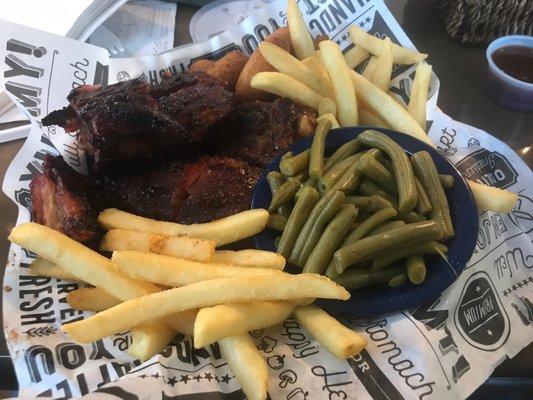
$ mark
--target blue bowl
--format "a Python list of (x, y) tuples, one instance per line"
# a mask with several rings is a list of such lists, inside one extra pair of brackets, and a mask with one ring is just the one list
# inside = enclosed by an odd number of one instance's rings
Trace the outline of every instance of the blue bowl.
[[(455, 235), (445, 243), (448, 247), (447, 261), (439, 256), (425, 256), (428, 270), (425, 282), (416, 286), (409, 282), (393, 288), (383, 287), (376, 287), (353, 290), (349, 301), (319, 300), (319, 304), (328, 311), (334, 314), (346, 316), (372, 316), (418, 306), (436, 298), (457, 279), (472, 256), (477, 239), (478, 225), (478, 214), (473, 196), (467, 183), (455, 167), (442, 155), (424, 142), (401, 133), (381, 128), (350, 127), (332, 130), (326, 139), (326, 155), (330, 154), (344, 143), (355, 138), (365, 130), (372, 129), (382, 132), (399, 144), (409, 154), (424, 150), (430, 153), (439, 172), (453, 176), (455, 181), (453, 188), (446, 189)], [(252, 208), (268, 208), (271, 199), (271, 195), (266, 177), (269, 172), (279, 169), (280, 156), (266, 167), (253, 193)], [(275, 251), (274, 240), (279, 233), (269, 228), (254, 237), (256, 248)], [(289, 150), (297, 154), (309, 148), (313, 138), (306, 138), (296, 143)], [(286, 270), (297, 273), (297, 269), (289, 265)]]

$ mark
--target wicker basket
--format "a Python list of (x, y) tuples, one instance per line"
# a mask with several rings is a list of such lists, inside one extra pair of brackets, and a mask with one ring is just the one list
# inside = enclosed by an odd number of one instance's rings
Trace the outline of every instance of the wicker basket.
[(468, 43), (487, 43), (498, 37), (515, 34), (526, 35), (533, 35), (533, 0), (436, 0), (447, 31), (452, 38)]

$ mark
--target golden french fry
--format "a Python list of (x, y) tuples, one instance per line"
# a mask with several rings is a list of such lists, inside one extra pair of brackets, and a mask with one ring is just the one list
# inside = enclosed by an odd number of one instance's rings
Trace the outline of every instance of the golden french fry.
[(101, 211), (98, 219), (101, 225), (108, 230), (115, 228), (173, 236), (185, 236), (216, 241), (218, 247), (219, 246), (237, 241), (252, 236), (261, 231), (265, 228), (268, 221), (268, 211), (261, 209), (249, 210), (223, 218), (208, 223), (185, 225), (171, 222), (159, 221), (142, 217), (112, 208)]
[(289, 98), (295, 102), (312, 108), (318, 111), (318, 104), (325, 97), (304, 84), (289, 76), (278, 72), (260, 72), (252, 77), (251, 86), (254, 88), (263, 90), (280, 96), (285, 98)]
[(326, 40), (319, 43), (322, 58), (331, 80), (335, 93), (335, 100), (337, 107), (337, 115), (340, 126), (354, 126), (358, 123), (356, 95), (352, 84), (350, 86), (350, 70), (347, 66), (341, 51), (338, 45), (330, 40)]
[(61, 268), (55, 264), (49, 261), (42, 258), (38, 258), (30, 264), (29, 270), (32, 275), (54, 278), (76, 282), (80, 282), (81, 280), (69, 272)]
[(66, 296), (67, 302), (73, 309), (78, 310), (98, 312), (119, 305), (121, 301), (104, 290), (96, 287), (92, 288), (80, 288), (70, 292)]
[(330, 83), (330, 79), (328, 74), (321, 62), (320, 57), (319, 51), (318, 51), (311, 57), (309, 57), (301, 61), (306, 66), (315, 74), (322, 77), (322, 79), (324, 79)]
[(327, 313), (318, 307), (313, 305), (295, 307), (294, 315), (300, 324), (323, 346), (333, 354), (339, 358), (344, 359), (352, 357), (360, 352), (366, 347), (367, 343), (365, 338), (341, 324)]
[(379, 127), (389, 129), (390, 127), (388, 124), (372, 112), (364, 108), (359, 108), (359, 119), (360, 125), (364, 126), (373, 127)]
[(350, 69), (354, 69), (358, 66), (370, 56), (369, 52), (361, 47), (357, 46), (345, 52), (344, 57), (347, 65)]
[(273, 276), (235, 277), (209, 280), (148, 295), (124, 302), (112, 308), (103, 311), (89, 318), (63, 325), (63, 330), (75, 340), (81, 343), (90, 343), (115, 333), (125, 331), (139, 325), (190, 309), (201, 308), (227, 303), (247, 302), (265, 300), (286, 300), (306, 298), (325, 298), (345, 300), (350, 297), (349, 292), (326, 277), (315, 274), (304, 273), (296, 275), (292, 275), (281, 272)]
[(428, 97), (430, 82), (432, 67), (426, 63), (423, 62), (418, 64), (413, 82), (411, 88), (410, 98), (407, 110), (414, 118), (424, 131), (426, 130), (426, 105)]
[(319, 105), (318, 112), (319, 116), (329, 113), (333, 115), (334, 117), (336, 114), (336, 104), (331, 98), (327, 97), (321, 101)]
[(200, 239), (182, 236), (180, 237), (163, 235), (120, 229), (110, 229), (104, 236), (100, 244), (100, 250), (108, 251), (125, 250), (135, 250), (143, 252), (151, 252), (170, 256), (179, 257), (195, 261), (207, 261), (214, 255), (216, 244), (213, 240)]
[(374, 74), (375, 71), (378, 65), (378, 61), (379, 61), (377, 56), (371, 56), (363, 72), (363, 75), (367, 80), (372, 81)]
[(469, 186), (473, 194), (479, 211), (485, 211), (485, 210), (502, 213), (507, 213), (511, 212), (517, 203), (518, 197), (516, 193), (481, 184), (470, 180), (467, 180)]
[(288, 75), (324, 96), (331, 96), (333, 92), (333, 88), (328, 80), (324, 79), (320, 74), (316, 74), (302, 62), (283, 49), (269, 42), (262, 42), (259, 46), (259, 50), (268, 63), (278, 70), (281, 73)]
[(427, 143), (432, 145), (431, 141), (422, 129), (409, 113), (387, 94), (360, 75), (354, 71), (350, 71), (352, 80), (356, 93), (364, 104), (366, 109), (367, 106), (389, 125), (393, 129), (404, 133), (414, 137)]
[(340, 126), (337, 120), (334, 115), (330, 113), (325, 113), (327, 114), (320, 115), (320, 116), (316, 118), (317, 123), (319, 123), (321, 120), (326, 119), (330, 121), (332, 125), (331, 127), (332, 129), (339, 128)]
[(194, 331), (194, 325), (195, 321), (198, 311), (197, 309), (191, 309), (172, 315), (168, 316), (162, 319), (163, 322), (178, 332), (188, 336), (192, 336)]
[(247, 399), (252, 400), (264, 400), (267, 398), (268, 382), (268, 368), (266, 362), (246, 332), (244, 334), (223, 339), (219, 343), (221, 353), (227, 362), (229, 367), (239, 382)]
[(383, 42), (381, 54), (377, 58), (377, 64), (372, 76), (371, 81), (373, 83), (379, 88), (384, 91), (388, 91), (390, 84), (391, 77), (393, 65), (392, 43), (388, 37)]
[(136, 329), (132, 331), (132, 342), (128, 349), (128, 353), (140, 360), (144, 361), (150, 358), (164, 349), (176, 335), (176, 331), (167, 325), (159, 323), (147, 323), (142, 325), (142, 329)]
[(199, 348), (204, 347), (223, 338), (246, 333), (246, 332), (277, 325), (284, 321), (291, 313), (295, 306), (294, 302), (282, 301), (256, 301), (258, 302), (244, 303), (223, 304), (212, 307), (204, 308), (199, 310), (194, 326), (194, 347)]
[(202, 263), (189, 260), (150, 253), (144, 253), (131, 250), (124, 251), (114, 251), (112, 259), (118, 271), (131, 278), (134, 279), (173, 286), (184, 286), (197, 282), (207, 280), (230, 277), (276, 275), (283, 273), (278, 270), (266, 268), (246, 268), (233, 266), (225, 264)]
[(312, 56), (315, 50), (313, 40), (308, 30), (305, 22), (299, 8), (296, 0), (288, 0), (287, 9), (287, 22), (290, 33), (290, 36), (292, 44), (296, 57), (301, 60), (306, 58)]
[(286, 261), (284, 257), (276, 253), (267, 251), (251, 249), (234, 251), (228, 250), (218, 250), (209, 261), (215, 263), (231, 264), (235, 266), (242, 267), (269, 268), (281, 270), (285, 267)]
[[(362, 29), (354, 25), (352, 25), (349, 29), (350, 36), (354, 44), (361, 47), (375, 55), (379, 55), (381, 50), (381, 44), (382, 40), (366, 32)], [(427, 54), (420, 53), (415, 50), (402, 47), (394, 43), (393, 46), (393, 59), (395, 64), (412, 64), (423, 61), (427, 56)]]

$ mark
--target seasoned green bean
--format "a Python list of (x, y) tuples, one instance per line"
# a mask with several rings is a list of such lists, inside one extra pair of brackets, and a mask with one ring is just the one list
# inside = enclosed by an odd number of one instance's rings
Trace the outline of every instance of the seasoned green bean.
[(405, 222), (402, 220), (394, 220), (392, 221), (386, 222), (377, 226), (371, 231), (370, 230), (369, 236), (374, 235), (394, 229), (401, 227), (405, 225)]
[(402, 266), (396, 266), (380, 271), (372, 271), (357, 269), (351, 269), (334, 278), (337, 283), (349, 290), (357, 289), (365, 287), (388, 283), (391, 278), (402, 273), (404, 269)]
[(425, 151), (421, 151), (412, 155), (411, 160), (414, 169), (418, 178), (424, 187), (428, 195), (432, 205), (431, 218), (441, 223), (443, 228), (444, 237), (445, 239), (453, 236), (454, 232), (450, 214), (449, 205), (443, 188), (440, 182), (437, 170), (430, 154)]
[(370, 213), (374, 213), (385, 208), (389, 207), (393, 207), (397, 210), (397, 206), (389, 201), (378, 195), (374, 195), (370, 196), (370, 201), (366, 209), (366, 211)]
[(447, 247), (443, 244), (432, 241), (426, 241), (424, 242), (413, 242), (408, 245), (400, 246), (395, 248), (391, 248), (386, 254), (379, 255), (372, 260), (372, 265), (371, 270), (375, 271), (380, 270), (399, 260), (417, 255), (430, 254), (439, 254), (447, 252)]
[(289, 151), (285, 153), (281, 156), (280, 161), (280, 163), (286, 159), (293, 157), (293, 155), (292, 151)]
[(315, 133), (310, 151), (309, 168), (309, 176), (312, 178), (317, 179), (321, 178), (324, 171), (324, 163), (325, 143), (326, 137), (331, 128), (332, 125), (330, 121), (326, 119), (322, 119), (318, 124)]
[[(272, 171), (268, 173), (266, 178), (270, 188), (272, 197), (278, 189), (284, 182), (285, 180), (281, 173), (276, 171)], [(290, 214), (292, 208), (291, 204), (287, 203), (279, 207), (278, 210), (279, 214), (280, 214), (287, 218)]]
[(364, 179), (358, 189), (358, 192), (363, 195), (368, 196), (377, 195), (385, 199), (394, 204), (395, 202), (397, 205), (397, 198), (383, 188), (379, 186), (369, 179)]
[(291, 177), (279, 187), (272, 197), (271, 202), (268, 209), (269, 212), (272, 212), (280, 207), (280, 206), (290, 202), (301, 185), (300, 181)]
[(277, 252), (282, 255), (287, 259), (288, 259), (292, 251), (295, 242), (301, 230), (313, 208), (320, 198), (315, 188), (306, 187), (303, 191), (300, 197), (296, 203), (288, 219), (277, 249)]
[(348, 157), (334, 164), (328, 169), (324, 172), (323, 176), (319, 179), (317, 187), (320, 193), (325, 193), (330, 190), (337, 181), (349, 167), (356, 163), (361, 156), (360, 154), (356, 154)]
[(390, 219), (397, 215), (396, 210), (392, 207), (388, 207), (378, 211), (359, 225), (358, 227), (349, 234), (343, 244), (344, 247), (355, 242), (363, 238), (374, 228), (385, 221)]
[(398, 286), (406, 282), (407, 280), (407, 278), (405, 274), (403, 272), (402, 274), (396, 275), (389, 279), (388, 284), (389, 287), (393, 287)]
[(439, 179), (443, 188), (444, 188), (448, 189), (453, 187), (454, 185), (454, 179), (452, 175), (440, 174), (439, 175)]
[(269, 215), (269, 218), (267, 223), (267, 227), (282, 232), (284, 229), (287, 222), (287, 218), (280, 214), (274, 213), (273, 213)]
[(409, 280), (411, 282), (414, 284), (418, 284), (422, 283), (425, 279), (426, 275), (426, 267), (424, 257), (420, 255), (409, 257), (406, 261), (406, 273)]
[(386, 153), (390, 158), (392, 162), (392, 167), (398, 190), (399, 200), (399, 212), (409, 212), (416, 206), (417, 200), (416, 186), (414, 180), (414, 174), (408, 157), (403, 149), (395, 142), (386, 135), (376, 131), (367, 130), (359, 135), (358, 138), (362, 143), (372, 147), (378, 148)]
[(310, 177), (305, 180), (300, 188), (296, 193), (294, 198), (296, 202), (297, 201), (304, 187), (308, 186), (311, 187), (315, 187), (317, 182), (317, 180), (313, 178)]
[(418, 198), (417, 203), (417, 209), (418, 213), (423, 214), (427, 214), (432, 211), (432, 206), (428, 195), (422, 184), (419, 180), (419, 179), (415, 177), (415, 182), (417, 189)]
[(368, 206), (370, 202), (371, 198), (371, 196), (349, 196), (345, 197), (345, 203), (348, 204), (352, 204), (357, 207), (361, 209), (366, 209)]
[(346, 158), (351, 155), (356, 153), (360, 149), (361, 143), (357, 138), (347, 142), (341, 146), (325, 161), (324, 170), (328, 169), (334, 164)]
[(377, 156), (381, 152), (377, 149), (371, 149), (363, 153), (359, 153), (355, 155), (359, 157), (354, 162), (353, 164), (349, 166), (333, 186), (332, 189), (335, 190), (340, 190), (346, 193), (349, 192), (355, 191), (361, 183), (363, 179), (362, 173), (359, 171), (358, 166), (361, 159), (365, 157), (369, 157), (372, 158)]
[(285, 176), (294, 176), (302, 172), (308, 168), (310, 156), (310, 149), (308, 149), (294, 156), (285, 158), (281, 160), (279, 165), (281, 173)]
[[(312, 214), (308, 220), (312, 220), (312, 225), (308, 231), (304, 232), (299, 236), (295, 246), (295, 252), (291, 255), (291, 259), (295, 259), (297, 265), (304, 265), (311, 252), (319, 240), (323, 232), (327, 225), (333, 218), (341, 208), (344, 202), (344, 194), (339, 191), (332, 191), (332, 195), (324, 206), (321, 205), (321, 210), (315, 218), (315, 210), (313, 210)], [(319, 209), (318, 204), (315, 208)]]
[(395, 194), (399, 192), (396, 185), (396, 181), (393, 174), (383, 165), (373, 157), (368, 156), (364, 155), (358, 162), (358, 167), (359, 171), (365, 175), (365, 176), (391, 193)]
[(322, 274), (337, 248), (344, 238), (355, 218), (358, 210), (351, 204), (344, 204), (340, 212), (330, 221), (313, 250), (311, 252), (304, 265), (303, 272)]
[(422, 221), (417, 223), (408, 224), (402, 227), (375, 235), (366, 237), (346, 246), (342, 247), (336, 251), (334, 257), (337, 270), (341, 273), (349, 266), (358, 262), (366, 260), (374, 257), (380, 253), (393, 247), (418, 240), (436, 240), (442, 238), (442, 229), (440, 224), (435, 221)]

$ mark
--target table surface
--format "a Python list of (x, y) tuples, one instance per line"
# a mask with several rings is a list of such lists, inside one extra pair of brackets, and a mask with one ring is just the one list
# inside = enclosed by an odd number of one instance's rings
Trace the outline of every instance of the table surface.
[[(485, 47), (461, 44), (448, 37), (434, 3), (426, 0), (388, 0), (386, 2), (408, 36), (420, 50), (430, 54), (429, 62), (440, 79), (441, 85), (438, 105), (454, 119), (479, 128), (488, 132), (505, 142), (519, 154), (531, 168), (533, 164), (533, 137), (530, 130), (533, 125), (533, 113), (519, 113), (506, 110), (492, 102), (486, 95), (483, 87), (485, 70)], [(496, 369), (488, 383), (479, 389), (471, 398), (484, 398), (489, 393), (501, 393), (498, 398), (520, 398), (520, 393), (526, 393), (519, 389), (518, 396), (513, 395), (509, 385), (524, 385), (524, 378), (533, 379), (533, 369), (530, 361), (533, 357), (533, 345), (529, 345), (511, 360), (507, 360)], [(0, 332), (0, 398), (16, 395), (17, 382), (2, 332)], [(1, 192), (0, 197), (0, 259), (7, 260), (8, 249), (9, 245), (6, 237), (16, 221), (16, 206)], [(176, 19), (175, 46), (191, 42), (187, 23), (198, 8), (180, 4)], [(22, 145), (22, 140), (0, 144), (0, 176), (4, 176), (8, 166)]]

